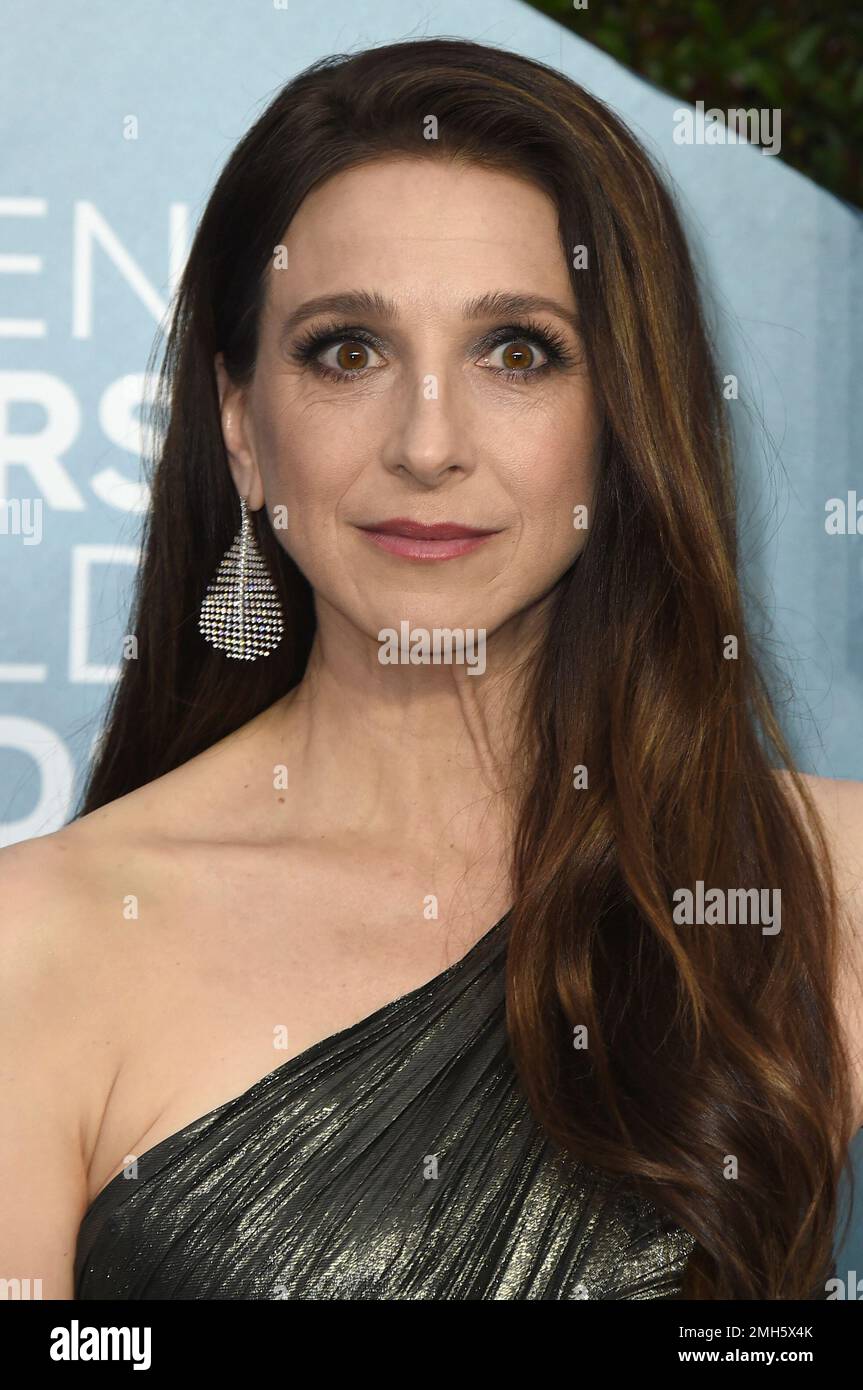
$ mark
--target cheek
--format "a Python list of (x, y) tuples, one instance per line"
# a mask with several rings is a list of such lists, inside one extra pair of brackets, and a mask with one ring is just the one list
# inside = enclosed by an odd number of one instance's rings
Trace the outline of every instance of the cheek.
[(598, 464), (598, 422), (591, 404), (585, 403), (564, 411), (539, 413), (527, 419), (525, 430), (510, 430), (506, 438), (494, 442), (498, 457), (505, 463), (501, 475), (506, 477), (509, 496), (521, 520), (521, 545), (544, 566), (559, 564), (580, 551), (586, 538), (586, 527), (591, 519)]
[(367, 463), (359, 447), (369, 438), (366, 432), (351, 428), (347, 417), (335, 412), (294, 411), (284, 408), (271, 416), (259, 436), (259, 460), (268, 501), (272, 506), (281, 501), (289, 507), (290, 527), (296, 522), (297, 538), (305, 517), (319, 541), (335, 528), (338, 505)]

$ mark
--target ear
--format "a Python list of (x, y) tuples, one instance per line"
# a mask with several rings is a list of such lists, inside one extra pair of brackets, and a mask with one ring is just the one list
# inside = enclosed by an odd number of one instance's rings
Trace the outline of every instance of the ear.
[(256, 461), (245, 390), (232, 381), (225, 366), (223, 355), (220, 351), (214, 361), (218, 391), (222, 433), (231, 473), (239, 495), (245, 498), (250, 511), (255, 511), (264, 505), (265, 497), (261, 475)]

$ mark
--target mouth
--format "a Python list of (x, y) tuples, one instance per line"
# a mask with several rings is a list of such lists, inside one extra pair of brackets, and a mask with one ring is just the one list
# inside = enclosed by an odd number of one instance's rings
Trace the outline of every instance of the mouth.
[(404, 518), (395, 518), (357, 527), (373, 544), (394, 555), (415, 560), (444, 560), (464, 555), (480, 547), (500, 531), (447, 522), (427, 524)]

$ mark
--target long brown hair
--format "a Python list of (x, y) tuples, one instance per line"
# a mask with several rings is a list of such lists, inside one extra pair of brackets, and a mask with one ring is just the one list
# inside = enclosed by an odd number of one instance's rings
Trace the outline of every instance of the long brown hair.
[[(697, 1239), (682, 1288), (685, 1298), (811, 1297), (830, 1272), (842, 1168), (852, 1131), (849, 1068), (836, 1010), (837, 905), (826, 841), (804, 782), (791, 772), (804, 809), (794, 809), (773, 769), (793, 767), (743, 613), (729, 428), (695, 274), (672, 200), (643, 149), (603, 103), (548, 67), (507, 52), (459, 40), (430, 38), (319, 61), (284, 87), (232, 153), (203, 212), (174, 305), (155, 407), (157, 450), (130, 630), (138, 637), (138, 659), (125, 662), (78, 814), (83, 815), (170, 771), (251, 719), (302, 680), (315, 629), (312, 591), (260, 511), (253, 523), (287, 616), (285, 639), (271, 656), (255, 663), (228, 662), (202, 639), (196, 626), (201, 597), (238, 525), (237, 499), (224, 448), (213, 362), (219, 350), (234, 381), (248, 382), (255, 369), (258, 324), (271, 257), (304, 196), (330, 174), (390, 154), (458, 158), (509, 169), (533, 180), (555, 200), (566, 263), (583, 246), (587, 267), (571, 270), (592, 377), (603, 414), (603, 451), (590, 531), (584, 550), (558, 586), (545, 643), (527, 671), (507, 976), (507, 1014), (513, 1057), (536, 1118), (565, 1152), (627, 1181)], [(766, 935), (756, 926), (676, 925), (672, 896), (700, 881), (707, 887), (782, 890), (782, 932)], [(586, 1027), (589, 1047), (572, 1047), (577, 1026)], [(426, 139), (428, 115), (437, 117), (437, 139)]]

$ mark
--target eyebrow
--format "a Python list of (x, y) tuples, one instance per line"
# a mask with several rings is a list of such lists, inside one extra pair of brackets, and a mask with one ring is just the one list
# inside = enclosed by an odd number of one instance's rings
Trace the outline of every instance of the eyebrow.
[[(347, 291), (313, 298), (304, 302), (285, 318), (280, 329), (279, 342), (282, 346), (294, 329), (307, 320), (325, 313), (354, 317), (366, 315), (397, 321), (400, 316), (398, 306), (395, 301), (377, 292)], [(575, 332), (579, 332), (578, 314), (553, 299), (531, 294), (516, 294), (499, 291), (473, 297), (462, 304), (463, 318), (470, 320), (489, 318), (513, 318), (530, 313), (546, 312), (561, 317)]]

